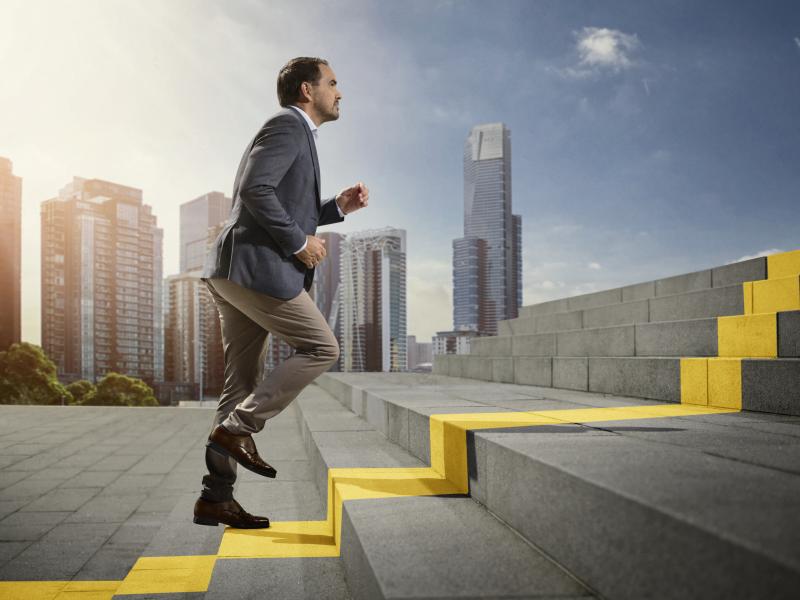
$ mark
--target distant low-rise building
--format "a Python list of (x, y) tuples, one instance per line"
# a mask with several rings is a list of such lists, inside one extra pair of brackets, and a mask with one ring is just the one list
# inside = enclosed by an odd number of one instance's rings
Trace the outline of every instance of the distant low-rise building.
[(470, 343), (473, 338), (480, 337), (480, 333), (472, 330), (462, 330), (458, 331), (439, 331), (432, 339), (432, 355), (449, 354), (470, 354)]

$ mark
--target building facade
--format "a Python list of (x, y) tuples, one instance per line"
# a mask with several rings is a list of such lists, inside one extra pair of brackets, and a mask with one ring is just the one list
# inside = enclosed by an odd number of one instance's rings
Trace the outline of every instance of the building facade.
[(459, 330), (455, 331), (439, 331), (432, 339), (432, 355), (453, 354), (470, 354), (470, 345), (472, 339), (480, 336), (479, 332), (468, 330)]
[(409, 371), (430, 371), (432, 367), (432, 342), (417, 342), (414, 335), (407, 336), (407, 354), (408, 356), (407, 363)]
[(340, 363), (341, 372), (374, 371), (386, 372), (407, 370), (406, 279), (406, 232), (402, 229), (387, 227), (382, 229), (368, 230), (347, 235), (341, 247), (341, 287), (338, 318), (341, 322)]
[(226, 221), (230, 215), (233, 201), (220, 192), (213, 191), (180, 205), (180, 273), (185, 273), (203, 268), (208, 246), (208, 229)]
[(41, 204), (42, 348), (56, 365), (59, 379), (66, 383), (79, 379), (95, 382), (110, 371), (137, 377), (152, 385), (164, 378), (162, 287), (162, 260), (163, 230), (158, 227), (150, 206), (142, 203), (142, 190), (106, 181), (76, 177), (54, 197)]
[(509, 129), (501, 122), (474, 126), (464, 144), (464, 236), (453, 243), (454, 330), (473, 330), (485, 335), (496, 335), (498, 321), (517, 317), (521, 298), (521, 216), (512, 214), (511, 169), (511, 138)]
[(21, 342), (21, 205), (22, 179), (13, 174), (13, 164), (9, 159), (0, 157), (0, 232), (0, 285), (4, 291), (0, 299), (0, 351), (6, 351), (12, 344)]

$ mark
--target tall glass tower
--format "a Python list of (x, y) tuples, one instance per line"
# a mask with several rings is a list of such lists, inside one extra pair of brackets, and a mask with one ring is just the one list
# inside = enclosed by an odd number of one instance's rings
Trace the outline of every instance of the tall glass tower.
[(502, 122), (474, 126), (464, 144), (464, 237), (453, 241), (454, 329), (478, 331), (483, 334), (496, 335), (498, 321), (517, 317), (521, 298), (521, 216), (512, 214), (511, 177), (511, 148), (510, 131)]

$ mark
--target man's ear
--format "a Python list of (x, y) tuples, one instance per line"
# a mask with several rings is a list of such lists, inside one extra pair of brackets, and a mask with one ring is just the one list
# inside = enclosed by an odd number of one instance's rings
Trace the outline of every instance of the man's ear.
[(309, 100), (310, 101), (311, 100), (310, 89), (310, 85), (306, 82), (302, 82), (300, 87), (301, 93), (305, 99)]

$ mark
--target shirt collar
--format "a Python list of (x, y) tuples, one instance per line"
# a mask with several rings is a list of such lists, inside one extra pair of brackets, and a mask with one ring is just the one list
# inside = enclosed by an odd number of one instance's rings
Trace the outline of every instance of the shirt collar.
[(308, 124), (316, 141), (317, 138), (317, 133), (318, 127), (313, 121), (307, 114), (307, 113), (300, 108), (294, 105), (289, 106), (294, 109), (301, 114)]

